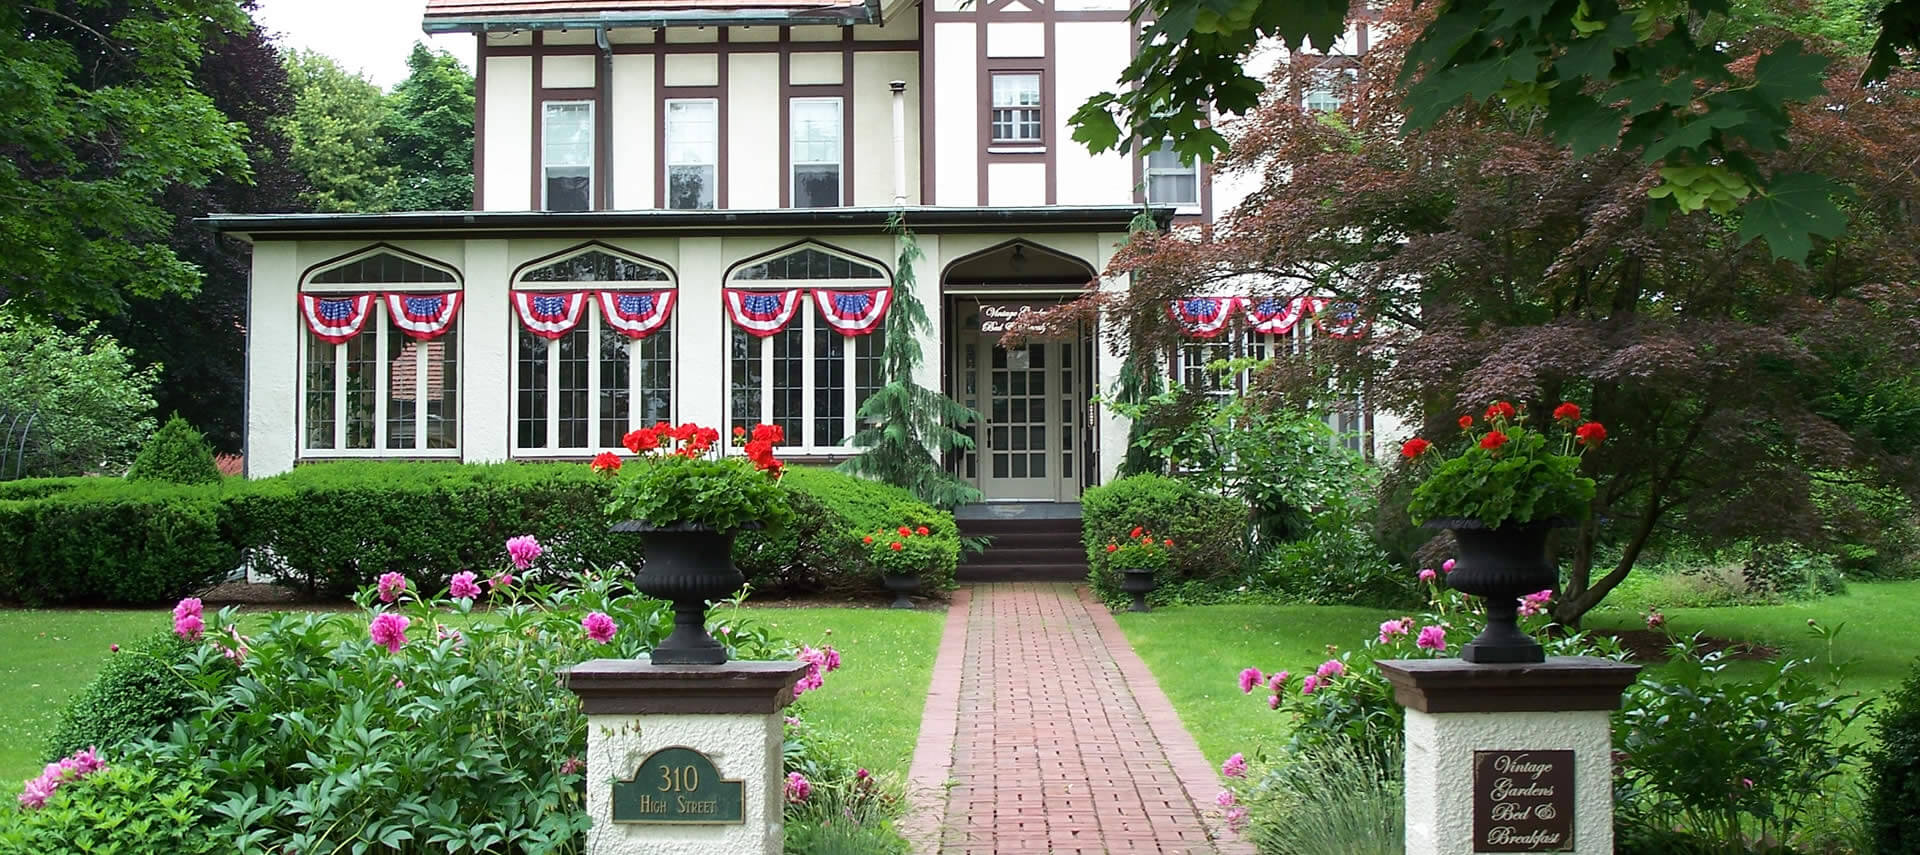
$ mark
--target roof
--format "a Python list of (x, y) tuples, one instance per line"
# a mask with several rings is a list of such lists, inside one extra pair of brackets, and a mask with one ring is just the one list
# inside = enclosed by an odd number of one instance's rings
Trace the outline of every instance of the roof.
[(871, 0), (428, 0), (422, 28), (429, 33), (499, 30), (618, 27), (799, 22), (804, 23), (870, 23), (877, 20), (877, 4)]
[[(1006, 231), (1125, 231), (1144, 208), (1133, 205), (1098, 206), (986, 207), (919, 206), (751, 210), (653, 210), (565, 212), (498, 211), (420, 212), (373, 214), (214, 214), (195, 220), (198, 225), (250, 239), (312, 239), (325, 237), (438, 238), (470, 238), (536, 234), (589, 237), (646, 234), (715, 234), (870, 231), (884, 228), (893, 214), (900, 213), (911, 227), (923, 232)], [(1174, 208), (1159, 207), (1144, 209), (1162, 229), (1172, 221)]]

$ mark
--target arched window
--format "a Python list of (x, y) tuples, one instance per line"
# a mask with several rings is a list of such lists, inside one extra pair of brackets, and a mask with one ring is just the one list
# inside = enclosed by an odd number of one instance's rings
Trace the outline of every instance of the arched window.
[(307, 330), (301, 351), (301, 452), (303, 456), (457, 456), (459, 452), (459, 340), (456, 323), (462, 294), (459, 274), (447, 266), (382, 244), (319, 265), (304, 276), (297, 306)]
[(674, 333), (671, 318), (676, 291), (674, 277), (664, 265), (596, 243), (531, 262), (514, 277), (513, 300), (517, 321), (512, 410), (514, 452), (519, 456), (572, 455), (618, 447), (622, 436), (635, 427), (673, 419)]
[(755, 259), (735, 269), (728, 278), (725, 296), (733, 322), (728, 347), (729, 413), (731, 425), (777, 424), (784, 430), (786, 450), (793, 453), (846, 453), (845, 442), (855, 431), (859, 406), (882, 385), (883, 318), (891, 301), (891, 279), (879, 263), (824, 246), (807, 244)]

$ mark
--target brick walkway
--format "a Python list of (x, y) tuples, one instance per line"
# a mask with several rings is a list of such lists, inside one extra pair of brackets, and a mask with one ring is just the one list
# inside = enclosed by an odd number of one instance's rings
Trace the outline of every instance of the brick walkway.
[(1212, 799), (1221, 786), (1163, 694), (1104, 608), (1070, 585), (1000, 584), (973, 586), (956, 594), (938, 656), (910, 777), (915, 808), (906, 828), (918, 851), (927, 855), (986, 855), (990, 853), (1159, 853), (1193, 855), (1251, 851), (1229, 837), (1216, 844), (1210, 837), (1223, 834)]

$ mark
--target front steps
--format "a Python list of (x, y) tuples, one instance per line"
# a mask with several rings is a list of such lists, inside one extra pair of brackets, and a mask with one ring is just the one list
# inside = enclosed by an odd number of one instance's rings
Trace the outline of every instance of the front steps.
[(993, 542), (984, 553), (964, 555), (956, 577), (961, 583), (1025, 581), (1082, 582), (1087, 576), (1086, 554), (1081, 539), (1081, 522), (1078, 504), (1033, 503), (1029, 504), (985, 504), (962, 507), (956, 511), (956, 521), (962, 536), (990, 536)]

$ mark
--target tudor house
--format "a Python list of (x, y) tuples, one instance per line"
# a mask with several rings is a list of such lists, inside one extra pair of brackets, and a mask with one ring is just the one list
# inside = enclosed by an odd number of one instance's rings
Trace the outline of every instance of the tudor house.
[[(789, 460), (842, 459), (862, 399), (880, 384), (881, 326), (895, 288), (912, 287), (934, 322), (920, 380), (981, 411), (977, 450), (955, 465), (993, 501), (1076, 502), (1082, 489), (1110, 478), (1126, 447), (1127, 426), (1089, 398), (1118, 379), (1118, 362), (1089, 328), (1008, 350), (995, 343), (1008, 317), (1100, 287), (1127, 287), (1100, 274), (1144, 209), (1162, 226), (1204, 223), (1237, 195), (1206, 169), (1160, 152), (1094, 155), (1070, 139), (1067, 117), (1085, 98), (1114, 83), (1137, 39), (1121, 0), (428, 0), (425, 31), (472, 33), (478, 40), (474, 211), (362, 215), (211, 215), (210, 225), (254, 244), (247, 347), (246, 460), (250, 476), (272, 475), (306, 461), (368, 457), (481, 461), (581, 459), (614, 447), (629, 428), (662, 420), (728, 427), (768, 422), (784, 426)], [(1168, 372), (1201, 383), (1199, 364), (1232, 352), (1258, 352), (1346, 326), (1302, 319), (1299, 305), (1250, 305), (1224, 294), (1174, 308), (1196, 330), (1195, 344), (1174, 354)], [(897, 278), (898, 241), (884, 227), (901, 211), (925, 254), (910, 284)], [(1338, 92), (1319, 85), (1298, 96), (1322, 106)], [(1204, 337), (1229, 316), (1232, 336)]]

